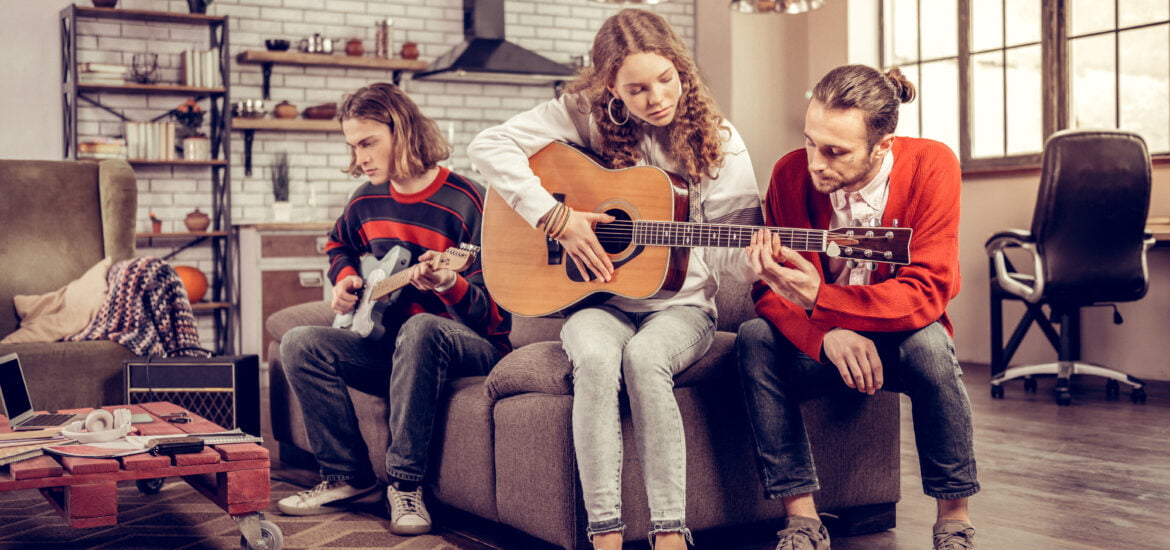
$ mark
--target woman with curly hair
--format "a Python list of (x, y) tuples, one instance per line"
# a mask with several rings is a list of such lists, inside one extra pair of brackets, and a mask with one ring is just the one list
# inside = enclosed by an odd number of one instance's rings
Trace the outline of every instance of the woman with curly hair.
[[(570, 210), (544, 189), (528, 164), (528, 158), (555, 140), (589, 149), (613, 169), (647, 164), (678, 174), (690, 183), (691, 221), (762, 225), (759, 193), (748, 154), (739, 133), (720, 115), (685, 45), (661, 15), (628, 8), (607, 19), (598, 32), (592, 50), (592, 62), (561, 96), (481, 133), (469, 146), (469, 156), (484, 178), (527, 222), (558, 240), (583, 274), (608, 282), (615, 270), (594, 232), (596, 225), (614, 221), (608, 214)], [(743, 250), (734, 248), (692, 249), (682, 289), (641, 299), (617, 297), (570, 312), (560, 335), (573, 370), (572, 432), (588, 522), (587, 532), (595, 548), (618, 549), (622, 543), (621, 485), (622, 443), (618, 394), (623, 385), (628, 393), (636, 447), (645, 480), (652, 527), (650, 535), (654, 549), (685, 548), (691, 534), (685, 524), (686, 458), (682, 419), (673, 394), (673, 378), (708, 351), (714, 337), (717, 269), (744, 281), (754, 281)]]

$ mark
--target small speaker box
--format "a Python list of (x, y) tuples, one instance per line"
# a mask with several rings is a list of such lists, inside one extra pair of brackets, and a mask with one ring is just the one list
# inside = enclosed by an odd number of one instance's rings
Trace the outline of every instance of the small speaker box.
[(249, 434), (259, 436), (261, 431), (259, 363), (257, 355), (240, 355), (238, 356), (156, 358), (138, 358), (125, 360), (126, 402), (132, 404), (159, 401), (171, 402), (228, 429), (238, 428)]

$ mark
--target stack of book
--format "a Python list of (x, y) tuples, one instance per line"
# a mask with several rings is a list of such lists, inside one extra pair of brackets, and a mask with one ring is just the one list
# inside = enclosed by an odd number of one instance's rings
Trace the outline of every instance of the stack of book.
[(118, 158), (123, 159), (127, 158), (127, 148), (125, 139), (121, 138), (111, 138), (100, 137), (81, 139), (78, 144), (77, 155), (77, 159), (113, 159)]
[(69, 441), (59, 434), (59, 428), (33, 431), (0, 434), (0, 466), (36, 457), (43, 454), (43, 450), (46, 446), (63, 444)]
[(127, 121), (125, 125), (126, 147), (129, 158), (139, 160), (164, 160), (168, 161), (177, 159), (175, 146), (176, 140), (175, 123), (171, 121), (147, 122), (139, 122)]
[(129, 67), (126, 65), (88, 62), (78, 63), (78, 83), (85, 85), (121, 85), (125, 83), (125, 79), (129, 72)]
[(212, 49), (210, 50), (189, 50), (181, 52), (181, 62), (185, 85), (194, 87), (217, 88), (223, 88), (223, 82), (220, 72), (219, 50)]

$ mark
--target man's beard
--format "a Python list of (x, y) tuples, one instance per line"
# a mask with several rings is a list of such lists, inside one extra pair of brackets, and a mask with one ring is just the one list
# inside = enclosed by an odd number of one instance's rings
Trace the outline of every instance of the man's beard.
[(828, 180), (818, 179), (810, 174), (813, 180), (813, 184), (817, 191), (826, 194), (830, 194), (839, 190), (853, 186), (863, 181), (871, 172), (874, 162), (871, 157), (867, 157), (864, 165), (854, 178), (846, 180)]

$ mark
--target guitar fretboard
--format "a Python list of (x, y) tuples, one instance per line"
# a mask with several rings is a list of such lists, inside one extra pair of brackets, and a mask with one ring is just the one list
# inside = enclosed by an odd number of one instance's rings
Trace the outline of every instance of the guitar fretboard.
[[(644, 221), (625, 222), (632, 225), (632, 236), (634, 243), (642, 245), (688, 247), (745, 247), (750, 244), (752, 235), (761, 228), (754, 226), (711, 224), (686, 222)], [(820, 230), (769, 228), (772, 233), (779, 236), (783, 245), (798, 251), (823, 252), (827, 244), (826, 231)], [(614, 222), (612, 226), (623, 222)]]

